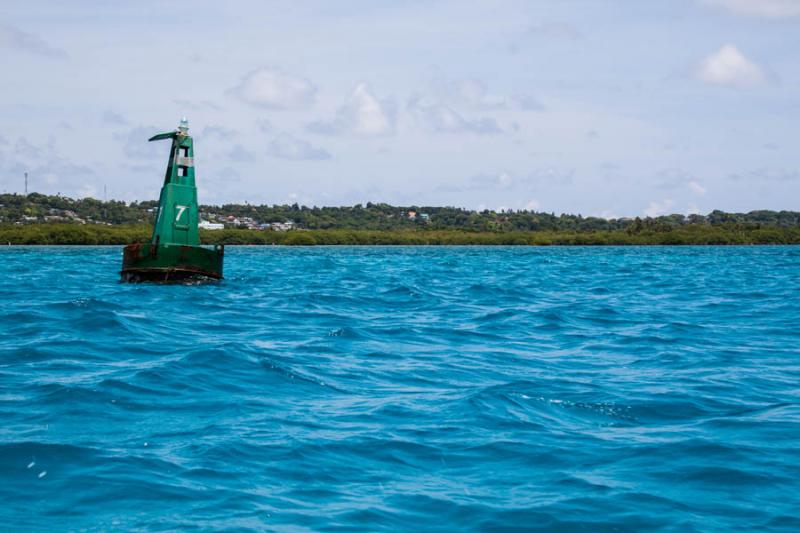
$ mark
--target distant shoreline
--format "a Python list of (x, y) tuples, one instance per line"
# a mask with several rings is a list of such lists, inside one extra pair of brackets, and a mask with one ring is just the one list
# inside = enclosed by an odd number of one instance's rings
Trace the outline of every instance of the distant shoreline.
[[(531, 231), (477, 232), (458, 230), (349, 230), (337, 229), (295, 230), (283, 232), (268, 230), (264, 231), (229, 229), (213, 231), (200, 230), (202, 244), (253, 245), (413, 245), (553, 246), (603, 246), (614, 245), (637, 246), (660, 245), (775, 245), (800, 244), (800, 228), (758, 228), (738, 226), (685, 225), (677, 228), (659, 231), (652, 230), (634, 231), (627, 230), (607, 231)], [(64, 224), (0, 225), (0, 245), (123, 245), (138, 242), (149, 242), (151, 228), (145, 225), (127, 226)]]

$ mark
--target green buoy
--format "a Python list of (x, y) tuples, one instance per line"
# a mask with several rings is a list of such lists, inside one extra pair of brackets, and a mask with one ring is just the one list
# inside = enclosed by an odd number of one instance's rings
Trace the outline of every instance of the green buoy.
[(164, 182), (161, 192), (156, 220), (150, 242), (131, 244), (124, 248), (121, 276), (123, 281), (177, 281), (199, 279), (222, 279), (224, 246), (204, 247), (200, 246), (198, 227), (198, 206), (195, 180), (193, 140), (188, 134), (188, 121), (184, 117), (177, 130), (152, 136), (149, 141), (172, 139), (172, 144)]

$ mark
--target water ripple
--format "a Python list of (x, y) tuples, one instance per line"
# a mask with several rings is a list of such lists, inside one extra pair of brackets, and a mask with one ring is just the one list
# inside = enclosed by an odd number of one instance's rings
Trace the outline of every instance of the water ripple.
[(794, 247), (513, 248), (361, 247), (326, 248), (228, 247), (225, 282), (211, 285), (125, 285), (116, 280), (122, 252), (117, 247), (31, 248), (2, 247), (0, 257), (0, 421), (0, 522), (8, 530), (428, 530), (691, 531), (742, 530), (795, 531), (799, 529), (800, 429), (800, 252)]

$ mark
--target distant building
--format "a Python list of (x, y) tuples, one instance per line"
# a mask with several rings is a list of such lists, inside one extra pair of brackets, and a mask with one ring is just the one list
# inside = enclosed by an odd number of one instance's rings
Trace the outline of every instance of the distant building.
[(417, 215), (418, 214), (414, 211), (408, 211), (407, 215), (410, 220), (415, 220)]
[(220, 230), (224, 229), (224, 224), (220, 223), (216, 223), (203, 220), (198, 225), (199, 229), (214, 230)]
[(271, 224), (271, 228), (276, 231), (286, 231), (291, 230), (295, 228), (295, 224), (292, 220), (284, 222), (276, 222)]
[(429, 214), (427, 213), (420, 213), (420, 215), (419, 215), (422, 220), (427, 222), (429, 219)]

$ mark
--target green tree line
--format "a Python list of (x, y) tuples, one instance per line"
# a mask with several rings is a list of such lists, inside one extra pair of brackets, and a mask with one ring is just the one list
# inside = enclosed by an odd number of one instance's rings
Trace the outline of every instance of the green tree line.
[[(528, 231), (482, 232), (458, 230), (415, 229), (399, 230), (296, 230), (284, 232), (231, 229), (212, 231), (200, 230), (201, 240), (204, 244), (290, 245), (731, 245), (754, 244), (800, 244), (800, 228), (758, 228), (732, 223), (718, 225), (689, 225), (665, 230), (652, 228), (587, 232), (571, 231)], [(28, 224), (24, 225), (0, 225), (0, 244), (25, 245), (119, 245), (149, 241), (152, 229), (146, 225), (126, 225), (114, 226), (67, 224)]]
[[(615, 218), (609, 219), (571, 214), (560, 214), (520, 210), (493, 211), (489, 210), (477, 211), (453, 207), (429, 206), (394, 206), (383, 203), (368, 203), (364, 205), (333, 207), (309, 207), (296, 204), (282, 205), (227, 204), (222, 206), (202, 205), (200, 211), (203, 218), (214, 219), (218, 216), (230, 216), (239, 219), (249, 218), (258, 223), (294, 221), (300, 228), (315, 230), (462, 230), (474, 232), (562, 232), (589, 233), (601, 231), (632, 231), (637, 233), (668, 232), (687, 226), (744, 226), (750, 229), (776, 228), (783, 229), (800, 227), (800, 212), (760, 210), (746, 213), (729, 213), (714, 211), (706, 215), (690, 215), (674, 214), (651, 218)], [(104, 202), (91, 198), (77, 199), (33, 193), (28, 195), (0, 194), (0, 223), (40, 223), (51, 222), (59, 217), (79, 222), (121, 225), (151, 224), (157, 202), (151, 201), (129, 203), (113, 200)]]

